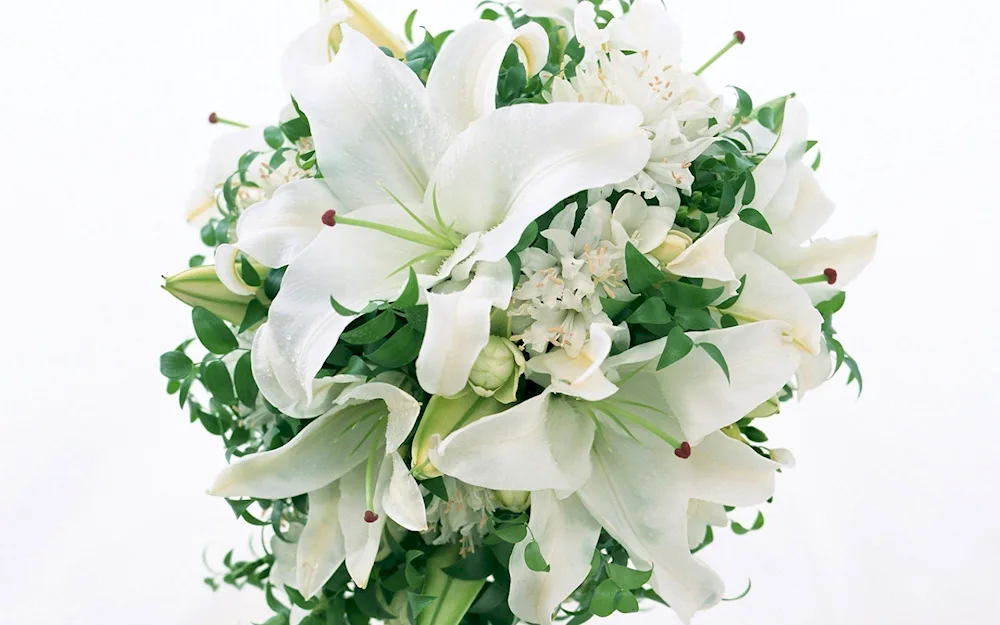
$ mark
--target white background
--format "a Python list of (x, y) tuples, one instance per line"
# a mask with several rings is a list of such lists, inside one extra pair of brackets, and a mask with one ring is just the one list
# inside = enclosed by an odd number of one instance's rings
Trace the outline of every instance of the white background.
[[(15, 624), (111, 623), (238, 625), (258, 615), (260, 600), (252, 591), (211, 594), (203, 584), (202, 549), (216, 563), (230, 545), (245, 547), (248, 533), (223, 503), (202, 493), (224, 461), (219, 441), (187, 422), (157, 371), (157, 356), (190, 334), (188, 310), (159, 290), (159, 275), (180, 270), (201, 245), (181, 217), (195, 167), (220, 129), (204, 122), (209, 111), (249, 122), (270, 122), (284, 101), (276, 66), (283, 47), (315, 14), (311, 0), (58, 0), (54, 2), (6, 2), (0, 13), (0, 249), (4, 263), (0, 285), (0, 419), (0, 622)], [(840, 207), (827, 232), (837, 235), (879, 229), (881, 237), (878, 261), (851, 289), (838, 329), (864, 369), (867, 386), (861, 401), (836, 381), (768, 424), (773, 440), (796, 451), (800, 467), (783, 475), (762, 532), (721, 539), (706, 554), (738, 593), (751, 576), (755, 586), (748, 597), (697, 617), (698, 625), (978, 624), (995, 622), (1000, 611), (1000, 453), (997, 306), (998, 123), (997, 28), (994, 4), (970, 0), (682, 1), (672, 3), (686, 34), (688, 63), (701, 63), (740, 27), (749, 38), (706, 75), (719, 86), (738, 84), (762, 100), (795, 90), (812, 113), (811, 133), (823, 149), (822, 183)], [(436, 27), (458, 24), (472, 14), (472, 0), (425, 3), (422, 21)], [(402, 1), (373, 1), (386, 22), (400, 27), (406, 13)], [(674, 623), (673, 616), (657, 613), (615, 622)]]

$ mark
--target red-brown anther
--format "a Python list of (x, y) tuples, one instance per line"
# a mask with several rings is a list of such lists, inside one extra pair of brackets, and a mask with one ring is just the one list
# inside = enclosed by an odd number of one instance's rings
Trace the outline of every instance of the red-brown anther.
[(323, 214), (321, 218), (323, 224), (327, 226), (332, 227), (336, 225), (336, 210), (330, 209)]
[(218, 121), (218, 117), (216, 113), (212, 111), (208, 117), (208, 122), (211, 124), (216, 124)]
[(744, 43), (746, 38), (744, 32), (739, 30), (734, 32), (734, 37), (739, 44), (743, 44)]
[(371, 510), (367, 510), (364, 515), (365, 522), (370, 524), (375, 522), (380, 518), (377, 514)]
[(836, 283), (838, 276), (837, 271), (832, 268), (826, 268), (823, 273), (826, 276), (828, 284), (832, 285)]
[(688, 459), (691, 455), (692, 449), (690, 444), (686, 441), (681, 443), (680, 447), (675, 449), (674, 452), (675, 456), (682, 459)]

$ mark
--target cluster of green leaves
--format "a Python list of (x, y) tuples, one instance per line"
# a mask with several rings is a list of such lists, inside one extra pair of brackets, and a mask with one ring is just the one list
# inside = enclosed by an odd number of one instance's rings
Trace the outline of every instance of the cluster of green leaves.
[(855, 359), (847, 353), (840, 340), (836, 338), (836, 331), (833, 326), (833, 315), (843, 307), (846, 300), (846, 292), (839, 292), (830, 299), (815, 305), (823, 318), (822, 331), (827, 345), (835, 360), (834, 375), (845, 365), (848, 370), (847, 384), (857, 383), (859, 396), (863, 390), (863, 380), (859, 365)]

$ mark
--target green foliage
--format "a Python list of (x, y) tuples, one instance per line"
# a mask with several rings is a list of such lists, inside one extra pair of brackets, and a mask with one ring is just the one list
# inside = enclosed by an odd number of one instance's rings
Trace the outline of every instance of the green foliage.
[(199, 340), (208, 351), (217, 354), (227, 354), (238, 347), (238, 341), (230, 328), (216, 315), (202, 307), (194, 307), (192, 311), (192, 320), (195, 332)]

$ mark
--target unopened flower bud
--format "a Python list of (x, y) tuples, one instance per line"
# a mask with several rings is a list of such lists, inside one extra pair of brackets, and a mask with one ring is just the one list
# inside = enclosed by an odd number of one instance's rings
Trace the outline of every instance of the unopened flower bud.
[(514, 512), (524, 512), (530, 506), (530, 492), (526, 491), (518, 491), (503, 490), (499, 491), (494, 491), (495, 498), (500, 507)]
[(433, 465), (430, 456), (431, 450), (435, 448), (452, 432), (483, 417), (504, 411), (504, 405), (491, 397), (484, 397), (468, 390), (454, 397), (432, 396), (420, 419), (413, 439), (411, 451), (411, 472), (417, 479), (429, 479), (441, 476), (441, 472)]
[(518, 381), (525, 371), (526, 360), (516, 345), (508, 339), (497, 336), (491, 336), (486, 346), (480, 353), (471, 370), (469, 384), (477, 394), (484, 397), (494, 397), (502, 403), (511, 403), (516, 400), (516, 393)]
[(678, 230), (671, 230), (667, 235), (663, 242), (655, 249), (649, 253), (654, 257), (664, 266), (674, 260), (690, 246), (693, 242), (690, 236)]
[(181, 301), (193, 307), (204, 307), (219, 317), (234, 324), (239, 324), (243, 320), (247, 306), (254, 297), (235, 294), (220, 281), (214, 266), (208, 265), (190, 269), (165, 279), (164, 289)]

